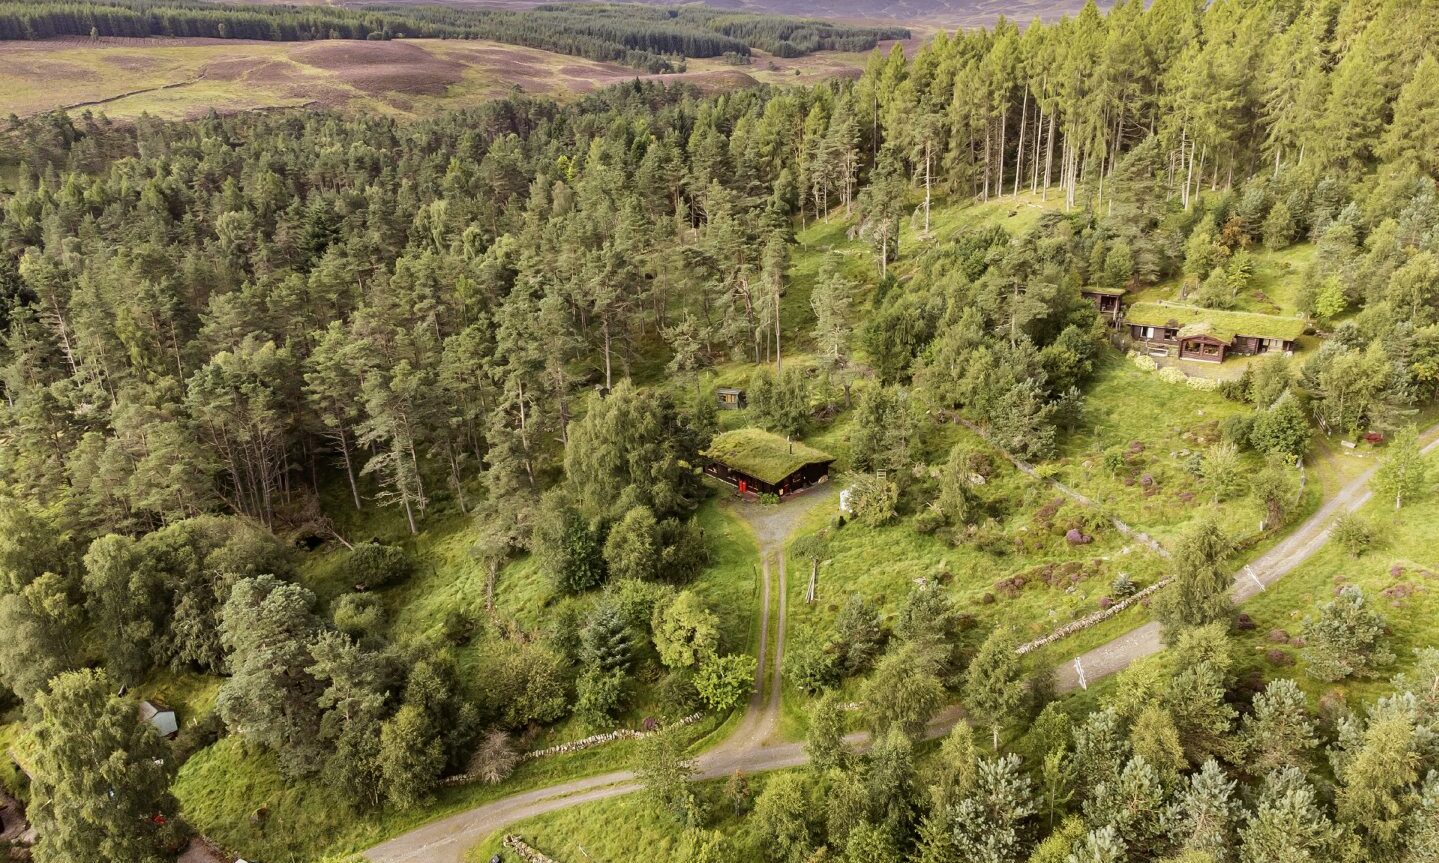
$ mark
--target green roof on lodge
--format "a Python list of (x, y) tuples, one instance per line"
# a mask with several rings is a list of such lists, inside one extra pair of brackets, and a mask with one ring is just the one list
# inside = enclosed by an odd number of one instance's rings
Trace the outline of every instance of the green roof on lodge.
[(1093, 286), (1085, 286), (1080, 289), (1082, 294), (1096, 294), (1108, 296), (1124, 296), (1128, 290), (1122, 287), (1116, 288)]
[(780, 436), (760, 429), (744, 428), (723, 433), (714, 438), (709, 448), (701, 454), (734, 470), (773, 485), (778, 484), (791, 474), (808, 464), (832, 462), (835, 457), (796, 441), (791, 442)]
[[(1228, 343), (1236, 336), (1253, 337), (1291, 341), (1303, 334), (1307, 324), (1303, 319), (1263, 314), (1210, 309), (1171, 302), (1138, 302), (1125, 310), (1125, 324), (1158, 327), (1175, 326), (1186, 329), (1196, 326), (1196, 330), (1185, 335), (1209, 335)], [(1210, 332), (1199, 332), (1197, 325), (1207, 324)]]

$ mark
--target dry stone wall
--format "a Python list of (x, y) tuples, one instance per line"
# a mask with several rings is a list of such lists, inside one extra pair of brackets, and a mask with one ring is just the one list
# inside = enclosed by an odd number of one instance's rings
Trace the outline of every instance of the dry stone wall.
[[(641, 739), (660, 732), (660, 728), (650, 731), (623, 728), (577, 740), (523, 753), (520, 757), (521, 762), (528, 761), (550, 756), (575, 752), (621, 740)], [(478, 774), (466, 773), (445, 778), (440, 783), (446, 787), (462, 785), (478, 781)], [(671, 727), (686, 726), (696, 723), (704, 716), (703, 712), (696, 712), (672, 723)]]
[(1166, 578), (1105, 609), (1097, 611), (1062, 626), (1047, 635), (1018, 647), (1015, 653), (1022, 655), (1098, 624), (1122, 612), (1137, 602), (1142, 601), (1170, 583), (1171, 579)]
[(522, 860), (528, 863), (558, 863), (556, 861), (525, 843), (517, 834), (507, 834), (504, 838), (502, 844)]

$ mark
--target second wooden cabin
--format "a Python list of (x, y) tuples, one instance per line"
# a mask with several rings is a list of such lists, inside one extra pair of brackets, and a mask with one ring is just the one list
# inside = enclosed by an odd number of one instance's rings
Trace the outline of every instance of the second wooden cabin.
[(1131, 306), (1124, 312), (1124, 323), (1133, 342), (1152, 356), (1169, 356), (1187, 360), (1219, 363), (1230, 355), (1252, 355), (1278, 351), (1290, 354), (1307, 326), (1303, 319), (1254, 313), (1217, 310), (1168, 302), (1141, 302)]

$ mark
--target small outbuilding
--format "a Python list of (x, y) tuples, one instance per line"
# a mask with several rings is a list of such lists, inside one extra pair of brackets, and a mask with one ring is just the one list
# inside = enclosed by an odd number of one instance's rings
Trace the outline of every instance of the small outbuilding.
[(747, 428), (726, 432), (717, 436), (703, 455), (709, 460), (704, 469), (706, 474), (735, 487), (742, 494), (774, 494), (781, 497), (827, 481), (830, 467), (835, 457), (819, 450), (760, 429)]
[(746, 394), (744, 389), (732, 387), (717, 387), (716, 392), (716, 400), (718, 408), (724, 410), (738, 410), (746, 407)]
[(1118, 325), (1122, 314), (1122, 299), (1127, 292), (1125, 288), (1111, 288), (1095, 286), (1081, 288), (1080, 293), (1083, 298), (1093, 303), (1107, 326), (1114, 327)]
[(142, 720), (153, 726), (162, 737), (173, 738), (179, 731), (176, 713), (163, 705), (152, 701), (147, 700), (140, 703), (140, 715)]

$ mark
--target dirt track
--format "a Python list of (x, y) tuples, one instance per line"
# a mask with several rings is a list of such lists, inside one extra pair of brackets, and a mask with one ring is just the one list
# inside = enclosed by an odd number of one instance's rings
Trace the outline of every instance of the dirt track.
[[(1345, 485), (1313, 515), (1271, 549), (1235, 574), (1230, 594), (1234, 603), (1239, 604), (1254, 596), (1297, 567), (1323, 546), (1329, 537), (1334, 519), (1342, 513), (1356, 511), (1373, 496), (1368, 485), (1377, 469), (1377, 465)], [(1111, 641), (1087, 652), (1056, 670), (1056, 690), (1062, 693), (1081, 687), (1081, 679), (1087, 682), (1121, 671), (1133, 662), (1163, 650), (1159, 622), (1151, 621)], [(1422, 432), (1424, 437), (1439, 435), (1439, 424)], [(1439, 437), (1423, 448), (1427, 454), (1439, 447)]]
[[(495, 831), (520, 820), (578, 804), (634, 792), (640, 788), (632, 771), (619, 771), (507, 797), (430, 824), (370, 849), (365, 856), (375, 863), (462, 863), (466, 849)], [(800, 743), (769, 743), (778, 722), (784, 615), (783, 553), (779, 553), (780, 608), (772, 684), (766, 698), (758, 681), (743, 721), (732, 736), (696, 759), (697, 779), (720, 778), (737, 770), (748, 773), (795, 767), (808, 761)], [(1231, 596), (1239, 604), (1294, 569), (1326, 542), (1334, 516), (1361, 507), (1371, 495), (1368, 485), (1374, 474), (1373, 468), (1349, 483), (1288, 537), (1236, 575)], [(1082, 665), (1087, 682), (1121, 671), (1134, 661), (1162, 650), (1158, 624), (1148, 623), (1055, 669), (1059, 691), (1071, 691), (1080, 685), (1078, 668)], [(825, 499), (818, 495), (816, 501), (776, 509), (768, 519), (762, 507), (746, 515), (759, 537), (765, 576), (761, 602), (761, 668), (765, 661), (765, 646), (769, 617), (769, 561), (800, 517), (800, 508)], [(962, 714), (952, 706), (930, 723), (929, 736), (942, 735)], [(1439, 448), (1439, 424), (1424, 431), (1424, 438), (1435, 437), (1423, 450), (1427, 453)], [(851, 735), (851, 742), (862, 746), (865, 735)]]
[[(784, 542), (807, 511), (834, 500), (833, 486), (824, 486), (780, 507), (746, 503), (738, 505), (739, 514), (750, 524), (758, 540), (762, 565), (758, 665), (761, 669), (744, 716), (733, 732), (723, 741), (695, 759), (696, 779), (714, 779), (739, 771), (748, 773), (801, 765), (807, 760), (801, 744), (772, 742), (779, 722), (782, 687), (781, 679), (787, 599)], [(554, 810), (633, 792), (640, 788), (633, 771), (617, 771), (510, 796), (432, 823), (369, 849), (365, 856), (377, 863), (459, 863), (470, 847), (510, 823)], [(771, 613), (771, 569), (777, 573), (776, 613)], [(774, 651), (770, 657), (769, 636), (771, 619), (775, 620)], [(770, 669), (766, 688), (764, 669)]]

